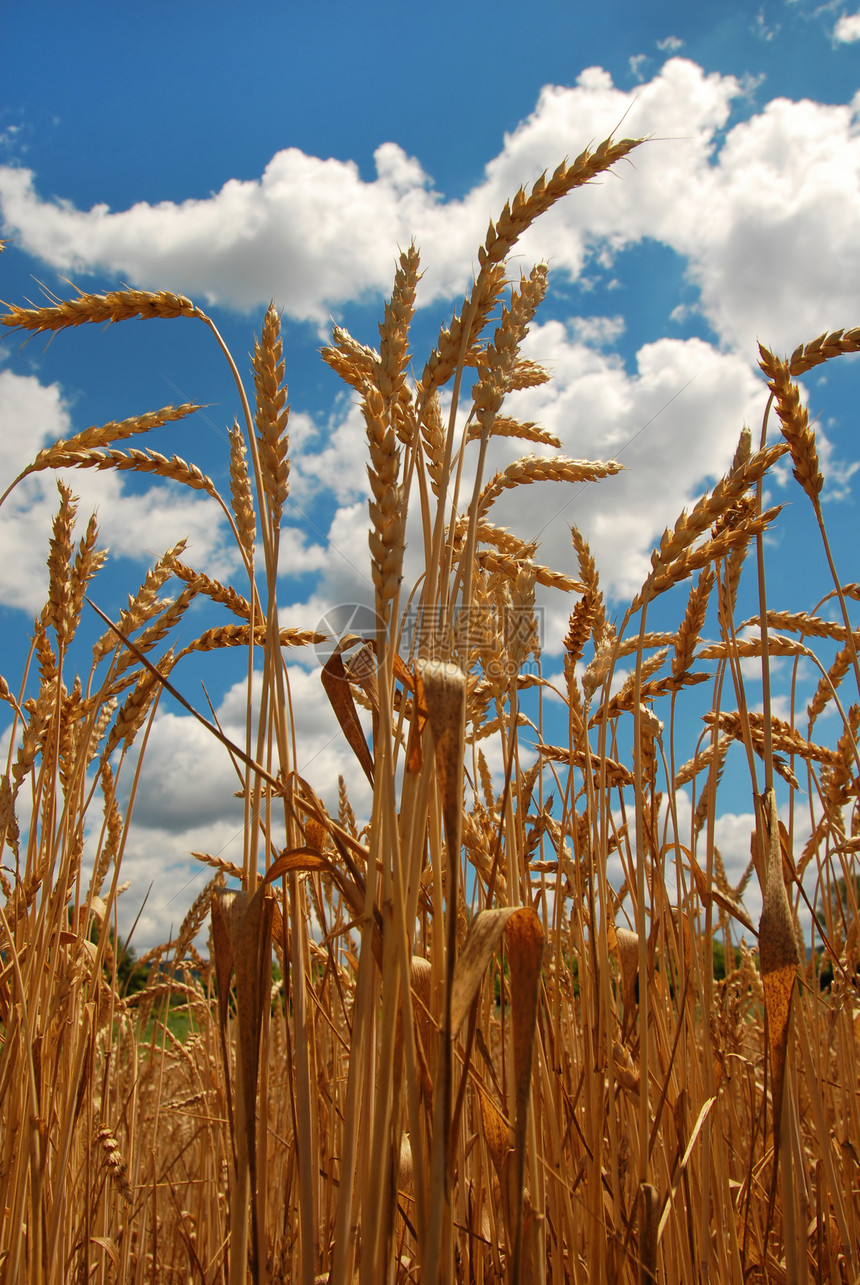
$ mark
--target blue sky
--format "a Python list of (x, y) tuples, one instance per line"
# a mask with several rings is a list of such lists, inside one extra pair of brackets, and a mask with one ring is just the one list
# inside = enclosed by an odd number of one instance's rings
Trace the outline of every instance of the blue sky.
[[(49, 2), (9, 9), (0, 54), (0, 219), (10, 246), (0, 259), (0, 296), (11, 303), (39, 297), (39, 284), (66, 295), (65, 276), (89, 291), (129, 284), (183, 291), (209, 309), (243, 368), (270, 297), (282, 308), (294, 454), (289, 547), (280, 593), (290, 623), (312, 627), (330, 604), (362, 598), (366, 583), (363, 433), (355, 406), (317, 356), (331, 317), (372, 344), (398, 247), (415, 237), (425, 269), (412, 348), (419, 362), (468, 285), (487, 222), (522, 183), (612, 131), (651, 137), (628, 166), (554, 210), (525, 240), (513, 270), (547, 257), (552, 285), (528, 350), (553, 368), (554, 383), (521, 397), (520, 412), (559, 433), (569, 455), (620, 458), (628, 472), (574, 498), (533, 487), (498, 517), (527, 539), (541, 533), (543, 561), (573, 574), (568, 522), (586, 529), (617, 605), (640, 583), (653, 540), (729, 461), (743, 422), (757, 431), (765, 401), (755, 365), (757, 338), (783, 352), (825, 330), (860, 324), (860, 16), (855, 2), (679, 3), (495, 3), (254, 4), (62, 4)], [(226, 480), (225, 430), (237, 409), (227, 370), (203, 329), (184, 322), (87, 329), (21, 345), (15, 336), (0, 339), (0, 467), (8, 479), (48, 440), (182, 399), (207, 403), (205, 412), (152, 442)], [(140, 928), (144, 945), (179, 917), (201, 885), (188, 877), (183, 853), (202, 845), (228, 852), (237, 828), (220, 753), (185, 719), (165, 707), (151, 744), (151, 768), (127, 862), (132, 897), (167, 868), (173, 893), (153, 896)], [(96, 504), (112, 558), (98, 588), (102, 606), (115, 612), (169, 542), (189, 534), (189, 559), (212, 575), (238, 574), (227, 538), (207, 502), (135, 478), (74, 476), (83, 519)], [(30, 621), (44, 599), (52, 482), (41, 476), (0, 508), (0, 618), (3, 670), (14, 687)], [(856, 530), (856, 359), (832, 363), (805, 382), (822, 430), (827, 524), (846, 559)], [(824, 572), (803, 497), (775, 484), (773, 498), (793, 505), (769, 549), (772, 603), (812, 610)], [(310, 779), (330, 783), (347, 760), (325, 727), (317, 674), (297, 671)], [(234, 671), (214, 664), (205, 677), (226, 721), (243, 706)], [(555, 670), (568, 604), (547, 598), (546, 672)], [(724, 826), (737, 832), (738, 862), (749, 845), (743, 800)], [(174, 782), (199, 780), (193, 799)]]

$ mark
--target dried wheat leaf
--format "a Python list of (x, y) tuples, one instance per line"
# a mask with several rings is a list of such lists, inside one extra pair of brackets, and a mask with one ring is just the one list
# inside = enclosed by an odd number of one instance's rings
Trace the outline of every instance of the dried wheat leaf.
[(475, 998), (490, 961), (508, 921), (517, 911), (517, 907), (506, 907), (482, 911), (472, 922), (455, 970), (451, 1010), (452, 1030), (456, 1031), (462, 1025)]
[(767, 854), (762, 911), (759, 929), (759, 946), (772, 1084), (774, 1149), (778, 1152), (781, 1129), (781, 1117), (792, 998), (797, 976), (798, 955), (797, 942), (783, 874), (783, 859), (775, 793), (771, 788), (759, 799), (759, 849)]
[(637, 933), (623, 928), (617, 929), (611, 921), (608, 926), (608, 944), (610, 952), (616, 956), (620, 964), (622, 981), (622, 997), (624, 1005), (624, 1027), (628, 1029), (632, 1022), (632, 1016), (636, 1009), (636, 985), (639, 963), (639, 938)]
[(342, 654), (342, 649), (348, 640), (344, 639), (322, 668), (321, 679), (324, 689), (346, 739), (355, 754), (372, 787), (373, 784), (373, 761), (358, 718), (350, 685), (346, 675)]

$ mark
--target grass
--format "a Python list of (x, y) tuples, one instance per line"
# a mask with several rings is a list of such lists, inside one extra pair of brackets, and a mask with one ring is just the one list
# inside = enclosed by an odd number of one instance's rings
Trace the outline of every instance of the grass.
[[(230, 434), (230, 496), (188, 462), (127, 443), (195, 408), (186, 406), (89, 429), (40, 451), (29, 469), (132, 468), (205, 490), (223, 507), (245, 570), (242, 585), (216, 583), (167, 550), (85, 662), (77, 631), (103, 560), (95, 517), (79, 533), (73, 492), (62, 480), (49, 555), (50, 597), (35, 624), (27, 674), (0, 683), (15, 718), (9, 758), (0, 781), (0, 1097), (0, 1277), (5, 1282), (427, 1282), (857, 1281), (860, 1277), (856, 853), (858, 849), (858, 663), (851, 614), (860, 589), (839, 579), (822, 517), (816, 440), (794, 381), (814, 365), (860, 348), (860, 333), (834, 331), (781, 360), (761, 350), (769, 397), (759, 444), (744, 429), (726, 475), (663, 535), (643, 586), (613, 624), (586, 538), (573, 528), (576, 577), (539, 565), (534, 547), (493, 523), (493, 505), (505, 491), (547, 480), (598, 483), (619, 465), (559, 457), (555, 438), (505, 414), (506, 394), (549, 377), (519, 349), (547, 285), (543, 265), (510, 286), (505, 260), (521, 234), (549, 206), (632, 152), (636, 142), (610, 140), (516, 196), (488, 231), (472, 288), (413, 382), (407, 343), (420, 275), (416, 249), (401, 254), (375, 351), (337, 327), (323, 357), (361, 400), (369, 458), (369, 556), (375, 592), (376, 637), (341, 640), (322, 680), (359, 771), (372, 783), (372, 811), (359, 827), (343, 780), (336, 810), (295, 769), (289, 653), (316, 635), (278, 625), (277, 578), (282, 509), (290, 488), (289, 422), (278, 314), (269, 308), (253, 356), (250, 392), (209, 316), (178, 295), (127, 290), (6, 311), (4, 325), (31, 333), (139, 316), (207, 326), (234, 374), (243, 417)], [(222, 606), (226, 618), (179, 654), (243, 647), (249, 690), (246, 740), (237, 746), (211, 726), (235, 765), (246, 817), (242, 866), (200, 853), (212, 876), (174, 938), (145, 957), (146, 986), (123, 997), (111, 941), (124, 852), (149, 729), (177, 661), (170, 639), (195, 596)], [(769, 470), (787, 455), (816, 520), (834, 578), (806, 614), (782, 613), (767, 601), (762, 537), (781, 514), (760, 501)], [(570, 597), (563, 672), (568, 736), (528, 754), (539, 674), (533, 599), (539, 583)], [(750, 865), (739, 887), (730, 886), (714, 838), (724, 762), (735, 740), (744, 748), (756, 818)], [(770, 714), (768, 666), (771, 657), (812, 658), (821, 680), (809, 707), (783, 722)], [(423, 532), (424, 572), (408, 601), (401, 581), (407, 512)], [(710, 693), (703, 736), (684, 746), (679, 709), (695, 688)], [(759, 632), (741, 631), (734, 611), (742, 574), (757, 583)], [(764, 669), (764, 712), (750, 712), (740, 661), (755, 656)], [(524, 457), (489, 476), (494, 437), (522, 438)], [(793, 805), (776, 812), (776, 789), (789, 805), (808, 794), (809, 838), (797, 832)], [(648, 623), (658, 600), (676, 610), (677, 629), (658, 633)], [(190, 1030), (158, 1020), (168, 996), (186, 1007)], [(423, 623), (408, 654), (398, 632), (407, 607)], [(762, 921), (750, 923), (743, 896), (750, 882), (761, 887)], [(835, 740), (824, 745), (820, 716), (837, 709)], [(692, 821), (681, 824), (680, 789), (692, 792)], [(208, 956), (194, 945), (209, 924)]]

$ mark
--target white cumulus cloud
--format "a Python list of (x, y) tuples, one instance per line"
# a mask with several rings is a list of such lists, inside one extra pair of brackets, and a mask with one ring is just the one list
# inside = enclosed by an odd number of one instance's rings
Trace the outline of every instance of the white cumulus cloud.
[[(636, 591), (648, 571), (650, 551), (666, 526), (673, 523), (690, 497), (729, 466), (743, 425), (759, 422), (766, 398), (764, 387), (741, 356), (723, 352), (699, 339), (661, 339), (638, 350), (635, 371), (628, 371), (616, 356), (582, 342), (576, 322), (535, 324), (523, 347), (526, 355), (549, 366), (554, 377), (547, 385), (510, 395), (506, 413), (538, 423), (559, 436), (562, 454), (582, 459), (618, 459), (625, 471), (598, 482), (578, 485), (543, 482), (506, 491), (486, 515), (489, 521), (505, 526), (525, 540), (539, 540), (538, 560), (575, 578), (578, 572), (570, 536), (570, 524), (578, 525), (590, 542), (607, 590), (621, 597)], [(329, 557), (312, 599), (289, 608), (289, 623), (312, 625), (323, 613), (325, 603), (372, 602), (365, 471), (366, 443), (360, 415), (351, 407), (334, 428), (330, 444), (302, 459), (299, 470), (319, 484), (329, 471), (340, 503), (327, 533)], [(413, 487), (404, 568), (407, 589), (423, 574), (423, 541), (418, 516), (417, 489)], [(483, 482), (520, 455), (547, 451), (528, 442), (491, 438)], [(551, 590), (541, 595), (547, 611), (547, 650), (558, 652), (571, 606), (566, 598)], [(478, 447), (468, 445), (459, 510), (467, 511)], [(338, 455), (352, 463), (341, 473), (334, 465)]]
[[(575, 279), (586, 273), (591, 255), (603, 260), (644, 239), (653, 239), (684, 257), (690, 279), (701, 291), (700, 307), (723, 345), (737, 348), (753, 361), (755, 339), (788, 347), (828, 326), (852, 323), (860, 279), (860, 136), (857, 119), (860, 96), (842, 106), (776, 98), (727, 131), (733, 103), (749, 91), (736, 77), (706, 72), (689, 59), (674, 57), (634, 92), (618, 89), (599, 66), (583, 70), (573, 87), (544, 86), (533, 112), (509, 135), (477, 184), (460, 200), (445, 200), (419, 163), (392, 140), (376, 148), (376, 178), (364, 181), (354, 163), (309, 156), (292, 147), (276, 153), (258, 180), (227, 179), (210, 198), (132, 206), (115, 212), (102, 204), (80, 211), (67, 200), (43, 198), (33, 170), (0, 166), (0, 199), (5, 227), (21, 247), (68, 273), (114, 274), (143, 286), (177, 289), (242, 311), (264, 305), (273, 295), (290, 316), (320, 324), (344, 302), (388, 289), (396, 249), (415, 237), (427, 269), (420, 297), (422, 304), (462, 291), (487, 223), (518, 188), (571, 154), (617, 130), (651, 138), (615, 173), (555, 206), (527, 235), (522, 249)], [(852, 17), (839, 30), (853, 32)]]
[(852, 43), (860, 40), (860, 11), (852, 15), (842, 15), (837, 22), (833, 34), (836, 41), (840, 43)]
[[(198, 568), (216, 576), (227, 575), (238, 563), (222, 513), (214, 501), (173, 482), (156, 481), (140, 490), (129, 489), (124, 473), (77, 469), (58, 472), (79, 499), (78, 518), (81, 536), (92, 511), (98, 515), (101, 548), (108, 547), (113, 557), (154, 560), (182, 538), (188, 539), (188, 555)], [(6, 555), (0, 558), (0, 601), (35, 614), (40, 611), (46, 599), (48, 581), (46, 559), (53, 518), (58, 506), (57, 475), (51, 470), (28, 475), (11, 493), (0, 508), (0, 547)], [(33, 459), (40, 448), (77, 431), (58, 384), (42, 385), (36, 377), (5, 370), (0, 371), (0, 475), (7, 486)]]
[[(151, 883), (147, 905), (136, 931), (134, 944), (139, 951), (167, 939), (172, 924), (175, 932), (188, 909), (214, 871), (190, 858), (191, 851), (202, 851), (241, 866), (243, 859), (243, 803), (234, 795), (240, 784), (225, 747), (190, 715), (170, 707), (166, 696), (147, 739), (121, 876), (132, 883), (121, 904), (120, 933), (127, 931)], [(290, 687), (298, 756), (295, 768), (337, 817), (339, 774), (345, 777), (351, 802), (358, 817), (368, 815), (370, 788), (342, 734), (320, 681), (320, 669), (290, 665)], [(246, 682), (241, 678), (228, 689), (216, 712), (221, 729), (240, 747), (245, 743)], [(181, 669), (173, 677), (180, 689), (185, 688)], [(255, 673), (254, 692), (258, 703), (260, 675)], [(246, 661), (237, 655), (237, 673)], [(128, 781), (120, 792), (124, 803)]]

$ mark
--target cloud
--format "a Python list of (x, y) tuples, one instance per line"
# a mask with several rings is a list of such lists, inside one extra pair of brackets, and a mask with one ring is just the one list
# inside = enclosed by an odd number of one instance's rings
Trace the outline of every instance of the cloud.
[(851, 43), (860, 41), (860, 11), (854, 14), (841, 16), (837, 22), (833, 34), (834, 40), (839, 43)]
[(575, 337), (583, 343), (601, 347), (614, 347), (626, 328), (623, 317), (619, 315), (611, 316), (588, 316), (572, 318), (569, 324)]
[(391, 273), (392, 252), (434, 200), (420, 166), (392, 142), (376, 149), (377, 180), (363, 183), (355, 163), (309, 156), (292, 147), (275, 154), (258, 181), (229, 180), (209, 199), (140, 204), (114, 213), (104, 203), (82, 212), (66, 201), (44, 201), (36, 194), (33, 171), (23, 168), (2, 170), (2, 203), (5, 220), (21, 247), (72, 274), (99, 272), (117, 273), (143, 287), (176, 287), (184, 292), (242, 310), (250, 310), (275, 293), (287, 300), (292, 317), (323, 322), (333, 306), (381, 287)]
[[(58, 505), (57, 477), (61, 477), (79, 499), (78, 514), (79, 538), (92, 511), (98, 514), (100, 547), (109, 548), (112, 558), (154, 561), (182, 538), (188, 539), (187, 558), (196, 568), (216, 578), (228, 578), (240, 564), (224, 516), (215, 501), (174, 482), (158, 479), (150, 486), (119, 472), (76, 469), (32, 473), (10, 493), (0, 509), (0, 548), (14, 551), (16, 556), (0, 558), (0, 599), (5, 605), (18, 607), (32, 614), (40, 611), (46, 599), (48, 580), (45, 560), (54, 516)], [(0, 474), (5, 486), (31, 462), (40, 448), (77, 431), (59, 384), (42, 385), (36, 377), (2, 369), (0, 373)], [(285, 526), (281, 534), (285, 565), (295, 572), (315, 571), (322, 565), (326, 553), (320, 546), (307, 543), (294, 528)]]
[[(138, 952), (167, 939), (172, 924), (175, 932), (188, 909), (214, 871), (190, 858), (191, 851), (204, 851), (240, 866), (243, 860), (243, 802), (234, 795), (240, 783), (225, 748), (192, 716), (166, 708), (170, 698), (165, 697), (148, 736), (120, 878), (132, 883), (121, 904), (120, 931), (127, 931), (151, 882), (152, 892), (134, 938)], [(291, 664), (289, 678), (298, 754), (295, 770), (308, 781), (327, 807), (337, 816), (339, 774), (346, 778), (351, 804), (359, 817), (369, 815), (370, 795), (368, 784), (343, 736), (321, 684), (318, 667), (307, 669)], [(225, 733), (239, 745), (245, 744), (246, 682), (240, 679), (229, 688), (217, 709), (217, 719)], [(120, 779), (120, 800), (125, 804), (134, 758)], [(260, 673), (254, 675), (255, 702), (258, 708)], [(180, 672), (174, 677), (183, 688)]]
[(539, 487), (501, 500), (497, 520), (516, 510), (518, 529), (529, 538), (542, 532), (542, 553), (570, 568), (568, 526), (575, 522), (588, 536), (612, 592), (624, 596), (636, 590), (647, 572), (651, 547), (666, 525), (673, 523), (693, 492), (724, 471), (730, 461), (742, 426), (760, 412), (761, 386), (740, 357), (723, 353), (701, 340), (664, 339), (643, 346), (636, 355), (635, 373), (629, 373), (614, 359), (581, 345), (559, 322), (534, 327), (526, 345), (531, 356), (549, 364), (556, 378), (547, 385), (518, 394), (517, 414), (537, 421), (561, 437), (564, 453), (579, 458), (618, 458), (626, 471), (593, 487), (555, 488), (556, 495), (537, 495)]
[(628, 59), (628, 63), (631, 74), (635, 79), (641, 82), (644, 80), (643, 68), (649, 60), (648, 56), (644, 54), (633, 55)]
[[(553, 321), (533, 326), (523, 352), (550, 367), (554, 378), (546, 385), (510, 395), (506, 413), (538, 423), (560, 437), (563, 454), (582, 459), (619, 459), (623, 473), (592, 484), (539, 483), (505, 492), (486, 516), (526, 540), (539, 540), (538, 560), (573, 577), (578, 573), (570, 537), (570, 524), (577, 524), (591, 544), (606, 589), (621, 598), (634, 593), (648, 572), (651, 548), (667, 525), (672, 525), (689, 499), (729, 466), (742, 426), (759, 421), (765, 400), (764, 386), (741, 358), (697, 339), (665, 339), (640, 347), (631, 372), (613, 355), (582, 341), (582, 326)], [(289, 623), (313, 624), (331, 603), (372, 602), (363, 428), (354, 409), (349, 409), (318, 456), (305, 456), (299, 467), (306, 475), (321, 482), (339, 451), (350, 460), (350, 469), (332, 474), (340, 503), (327, 533), (329, 558), (310, 601), (289, 607)], [(405, 585), (409, 590), (424, 570), (423, 539), (419, 520), (417, 488), (413, 487), (406, 534)], [(540, 594), (547, 612), (546, 649), (558, 653), (571, 604), (554, 590)], [(483, 480), (534, 448), (531, 443), (492, 438)], [(477, 455), (477, 443), (468, 446), (459, 509), (467, 510)]]
[[(789, 347), (825, 328), (851, 320), (860, 282), (860, 249), (855, 233), (860, 217), (860, 96), (844, 106), (777, 98), (726, 132), (733, 102), (751, 91), (738, 78), (706, 72), (689, 59), (674, 57), (634, 92), (618, 89), (602, 68), (586, 68), (572, 87), (545, 86), (532, 113), (509, 135), (477, 184), (460, 200), (445, 200), (420, 165), (391, 140), (376, 148), (376, 178), (363, 181), (355, 163), (309, 156), (292, 147), (276, 154), (256, 181), (229, 179), (208, 199), (139, 204), (115, 212), (102, 203), (85, 212), (61, 199), (43, 199), (33, 170), (0, 166), (0, 203), (7, 230), (23, 249), (68, 273), (114, 274), (143, 286), (174, 288), (242, 311), (264, 305), (273, 294), (291, 316), (318, 324), (345, 302), (389, 289), (396, 249), (415, 237), (427, 269), (420, 293), (421, 305), (462, 291), (487, 222), (513, 193), (570, 152), (571, 141), (594, 142), (619, 128), (651, 138), (615, 176), (609, 176), (557, 205), (526, 236), (522, 252), (534, 258), (548, 256), (554, 269), (574, 279), (588, 278), (587, 267), (649, 237), (684, 257), (690, 281), (700, 289), (700, 309), (722, 344), (754, 358), (755, 339)], [(853, 32), (853, 17), (840, 30)]]

